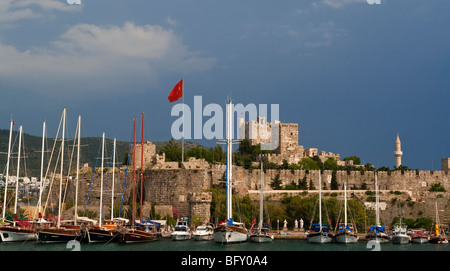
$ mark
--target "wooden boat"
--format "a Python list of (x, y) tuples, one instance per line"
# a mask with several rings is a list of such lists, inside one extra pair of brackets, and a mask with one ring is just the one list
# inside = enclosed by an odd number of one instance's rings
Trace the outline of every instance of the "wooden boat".
[(334, 237), (336, 242), (341, 243), (355, 243), (357, 242), (359, 238), (356, 234), (356, 228), (353, 223), (347, 223), (347, 198), (346, 187), (346, 183), (344, 183), (344, 223), (339, 223)]
[(92, 242), (114, 242), (119, 241), (120, 237), (120, 233), (117, 225), (111, 227), (108, 222), (105, 221), (101, 226), (96, 225), (94, 226), (89, 227), (85, 230), (84, 231), (84, 241), (91, 243)]
[(427, 243), (429, 240), (429, 236), (426, 234), (424, 229), (411, 229), (412, 234), (411, 235), (411, 242), (414, 243), (422, 244), (423, 243)]
[(82, 237), (81, 226), (69, 226), (71, 225), (61, 226), (61, 225), (58, 227), (52, 227), (40, 230), (38, 233), (38, 240), (45, 243), (56, 242), (66, 242), (74, 240), (81, 241)]
[(147, 227), (137, 226), (129, 226), (127, 227), (123, 227), (119, 228), (119, 232), (120, 234), (119, 239), (118, 241), (122, 243), (129, 243), (146, 242), (155, 241), (159, 239), (159, 234), (155, 231), (150, 231)]
[(250, 231), (251, 233), (249, 238), (251, 242), (264, 243), (271, 242), (274, 238), (269, 229), (269, 225), (265, 223), (263, 223), (263, 198), (264, 182), (264, 178), (263, 163), (261, 163), (261, 168), (260, 201), (260, 213), (259, 215), (260, 217), (258, 225), (255, 229), (252, 224), (252, 227)]
[(248, 238), (248, 233), (245, 227), (244, 223), (240, 223), (233, 221), (231, 218), (230, 220), (221, 222), (219, 226), (214, 229), (214, 241), (218, 243), (228, 244), (231, 243), (235, 243), (246, 242)]
[(161, 235), (157, 230), (157, 226), (153, 227), (151, 223), (145, 224), (142, 218), (143, 179), (143, 161), (144, 139), (144, 113), (142, 113), (142, 135), (141, 158), (141, 190), (141, 209), (140, 207), (141, 212), (140, 223), (136, 223), (135, 218), (135, 185), (136, 179), (135, 175), (136, 171), (135, 164), (136, 166), (136, 147), (136, 137), (135, 133), (136, 129), (136, 118), (134, 118), (133, 147), (133, 185), (132, 216), (131, 225), (127, 225), (119, 228), (120, 237), (118, 242), (125, 243), (146, 242), (158, 240)]
[[(62, 118), (62, 133), (61, 144), (60, 181), (58, 209), (58, 214), (57, 219), (56, 226), (45, 228), (38, 231), (38, 240), (42, 242), (67, 242), (73, 240), (81, 240), (82, 236), (81, 225), (76, 225), (76, 215), (75, 220), (71, 221), (61, 221), (61, 211), (62, 209), (61, 204), (62, 194), (63, 176), (64, 146), (66, 115), (66, 108), (64, 108)], [(79, 129), (78, 131), (78, 147), (80, 142)], [(80, 127), (80, 116), (79, 118), (78, 127)]]
[[(36, 231), (27, 220), (19, 220), (17, 216), (18, 187), (19, 181), (20, 161), (22, 141), (22, 133), (23, 129), (20, 125), (19, 132), (18, 159), (17, 164), (16, 189), (15, 197), (14, 214), (14, 219), (11, 226), (11, 224), (0, 227), (0, 238), (2, 242), (27, 241), (33, 241), (37, 240), (37, 236)], [(10, 149), (8, 151), (8, 164), (9, 166)], [(11, 132), (13, 123), (11, 122)], [(5, 206), (6, 204), (6, 196), (5, 198)]]
[(332, 234), (330, 226), (327, 224), (323, 224), (322, 221), (321, 200), (321, 173), (319, 170), (319, 223), (311, 223), (311, 225), (309, 233), (307, 234), (307, 238), (308, 242), (315, 243), (328, 243), (332, 241), (334, 237), (334, 235)]

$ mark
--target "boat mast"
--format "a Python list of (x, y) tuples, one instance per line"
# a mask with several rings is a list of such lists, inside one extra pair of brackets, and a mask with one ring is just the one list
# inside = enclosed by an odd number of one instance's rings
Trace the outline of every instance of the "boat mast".
[(7, 189), (9, 177), (9, 169), (11, 150), (11, 144), (12, 134), (12, 130), (14, 123), (11, 119), (10, 126), (10, 133), (9, 138), (8, 151), (7, 166), (6, 173), (4, 197), (3, 212), (2, 217), (4, 220), (5, 216), (6, 205), (7, 195)]
[(347, 225), (347, 200), (346, 187), (346, 183), (344, 183), (344, 219), (345, 217), (344, 222), (344, 227), (348, 226)]
[(230, 98), (228, 105), (227, 106), (228, 117), (227, 126), (227, 178), (226, 182), (227, 188), (227, 220), (232, 219), (232, 112), (233, 114), (232, 107), (232, 102)]
[(44, 181), (43, 178), (43, 173), (44, 155), (45, 136), (46, 124), (46, 123), (44, 120), (43, 124), (42, 143), (41, 154), (42, 152), (41, 159), (41, 164), (40, 181), (41, 181), (39, 197), (38, 204), (38, 210), (39, 214), (41, 214), (42, 198), (42, 193)]
[(135, 180), (136, 166), (135, 168), (136, 162), (135, 156), (136, 138), (135, 132), (136, 128), (136, 118), (134, 118), (134, 123), (133, 142), (133, 193), (132, 212), (132, 225), (136, 224), (135, 223)]
[(114, 214), (114, 191), (115, 173), (115, 162), (116, 144), (116, 138), (114, 138), (113, 147), (113, 163), (112, 180), (112, 190), (111, 195), (112, 193), (111, 206), (111, 220), (113, 220)]
[(321, 233), (322, 231), (322, 221), (321, 204), (321, 173), (319, 169), (319, 228)]
[(141, 139), (142, 143), (141, 144), (141, 161), (140, 180), (141, 184), (140, 195), (140, 222), (142, 223), (142, 215), (143, 191), (143, 175), (144, 165), (143, 161), (144, 145), (144, 112), (142, 112), (142, 134)]
[(259, 230), (260, 234), (261, 232), (261, 231), (263, 223), (263, 188), (264, 190), (263, 185), (264, 173), (263, 168), (263, 164), (261, 161), (261, 180), (260, 197), (260, 213)]
[(59, 198), (58, 211), (58, 215), (57, 228), (61, 227), (60, 226), (61, 216), (61, 199), (62, 193), (63, 173), (63, 168), (64, 148), (64, 144), (65, 128), (66, 112), (66, 108), (64, 108), (63, 113), (63, 126), (62, 131), (61, 150), (61, 160), (60, 179), (60, 185)]
[(101, 168), (101, 176), (100, 193), (100, 205), (99, 222), (99, 227), (101, 227), (102, 215), (102, 202), (103, 204), (102, 198), (103, 182), (103, 178), (104, 160), (104, 148), (105, 134), (103, 131), (102, 138), (102, 151)]
[[(15, 199), (14, 212), (15, 216), (17, 214), (17, 210), (18, 192), (19, 177), (20, 163), (21, 148), (22, 134), (22, 126), (20, 126), (19, 131), (20, 132), (19, 137), (18, 153), (17, 166), (16, 185)], [(14, 220), (14, 226), (16, 226), (16, 222)]]
[(378, 190), (379, 188), (377, 182), (377, 173), (375, 170), (375, 181), (376, 197), (376, 225), (379, 226), (380, 226), (379, 217), (379, 203), (378, 192), (379, 194)]
[(81, 125), (81, 117), (79, 114), (78, 122), (78, 126), (77, 153), (77, 162), (76, 181), (75, 202), (74, 223), (76, 226), (77, 221), (78, 197), (78, 193), (79, 177), (80, 159), (80, 143)]

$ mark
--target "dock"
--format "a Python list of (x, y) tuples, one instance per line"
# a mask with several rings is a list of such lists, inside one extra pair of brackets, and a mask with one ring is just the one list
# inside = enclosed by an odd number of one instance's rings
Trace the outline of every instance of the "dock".
[[(307, 238), (307, 233), (304, 231), (286, 230), (288, 231), (273, 231), (274, 237), (274, 239), (285, 240), (306, 240)], [(363, 241), (367, 239), (365, 238), (366, 234), (364, 233), (357, 233), (358, 238), (359, 236), (359, 241)]]

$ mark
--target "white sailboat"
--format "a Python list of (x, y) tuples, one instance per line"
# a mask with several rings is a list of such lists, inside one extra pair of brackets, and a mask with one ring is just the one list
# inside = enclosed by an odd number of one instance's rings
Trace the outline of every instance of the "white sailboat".
[(335, 238), (336, 242), (341, 243), (355, 243), (357, 242), (359, 238), (356, 234), (356, 228), (353, 223), (348, 223), (347, 220), (347, 196), (346, 183), (344, 183), (344, 224), (340, 223), (338, 226), (337, 233), (336, 231)]
[(328, 243), (332, 241), (333, 239), (333, 235), (330, 230), (330, 226), (327, 224), (322, 224), (322, 220), (321, 199), (321, 173), (319, 169), (319, 224), (315, 223), (311, 225), (310, 231), (308, 235), (307, 234), (307, 239), (309, 242), (316, 243)]
[(233, 118), (232, 119), (233, 110), (231, 98), (227, 106), (227, 156), (226, 179), (226, 220), (222, 222), (215, 228), (214, 233), (214, 238), (215, 242), (222, 243), (236, 243), (243, 242), (247, 241), (248, 237), (247, 230), (245, 227), (244, 223), (240, 223), (236, 222), (232, 219), (232, 188), (233, 184), (232, 179), (232, 136)]
[(257, 229), (252, 229), (250, 237), (250, 241), (260, 243), (271, 242), (274, 238), (273, 234), (271, 234), (268, 225), (264, 225), (263, 220), (263, 202), (264, 178), (263, 163), (261, 163), (261, 178), (260, 199), (260, 213), (259, 215), (260, 217)]
[(379, 211), (379, 187), (377, 183), (377, 173), (375, 170), (375, 178), (376, 200), (376, 221), (375, 225), (371, 225), (369, 228), (369, 232), (366, 236), (366, 239), (370, 241), (376, 241), (374, 242), (380, 243), (389, 242), (390, 238), (386, 232), (387, 230), (386, 226), (380, 224)]
[[(22, 141), (22, 133), (23, 129), (21, 125), (19, 129), (19, 134), (18, 157), (17, 164), (16, 187), (15, 195), (14, 214), (14, 220), (12, 225), (7, 225), (0, 227), (0, 237), (2, 242), (25, 241), (33, 241), (37, 240), (36, 229), (32, 228), (30, 222), (26, 221), (20, 221), (17, 217), (17, 212), (18, 190), (19, 179), (20, 165), (21, 149)], [(7, 157), (10, 158), (10, 152)], [(12, 129), (12, 122), (11, 124), (11, 131)], [(6, 196), (5, 199), (6, 202)]]

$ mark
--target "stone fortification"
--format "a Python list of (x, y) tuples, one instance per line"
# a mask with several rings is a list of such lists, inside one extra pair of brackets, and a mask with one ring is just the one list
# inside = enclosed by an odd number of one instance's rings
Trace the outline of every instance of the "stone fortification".
[[(208, 168), (182, 169), (153, 169), (145, 171), (144, 184), (144, 218), (149, 217), (150, 203), (156, 204), (155, 209), (162, 215), (166, 215), (182, 217), (196, 217), (206, 221), (210, 219), (209, 211), (211, 200), (211, 193), (207, 192), (213, 185), (218, 184), (224, 179), (225, 165), (215, 165)], [(446, 223), (450, 221), (449, 192), (429, 192), (430, 187), (436, 183), (440, 183), (446, 190), (450, 191), (450, 176), (448, 172), (442, 171), (434, 171), (399, 170), (391, 172), (378, 172), (378, 183), (380, 187), (380, 201), (386, 208), (381, 210), (381, 217), (390, 223), (393, 217), (398, 216), (399, 212), (398, 207), (395, 202), (409, 203), (402, 207), (402, 213), (409, 218), (424, 216), (434, 219), (435, 215), (435, 202), (438, 197), (440, 219)], [(317, 190), (272, 190), (270, 185), (277, 175), (281, 182), (281, 186), (297, 183), (305, 177), (308, 187), (311, 180), (316, 189), (318, 188), (319, 170), (285, 170), (267, 169), (264, 175), (264, 196), (275, 202), (287, 197), (307, 193), (317, 193)], [(370, 171), (363, 172), (355, 171), (336, 171), (336, 180), (340, 189), (346, 181), (348, 190), (368, 206), (371, 204), (366, 194), (367, 190), (375, 191), (374, 172)], [(240, 196), (250, 195), (255, 201), (259, 200), (261, 169), (246, 169), (235, 166), (233, 170), (234, 191)], [(83, 212), (90, 190), (90, 197), (87, 209), (98, 213), (99, 201), (100, 174), (96, 173), (92, 188), (90, 188), (92, 173), (81, 175), (79, 185), (79, 211)], [(119, 206), (121, 201), (124, 181), (125, 168), (116, 171), (115, 188), (115, 205)], [(324, 170), (322, 174), (322, 182), (327, 187), (323, 190), (324, 196), (329, 196), (333, 193), (342, 194), (341, 190), (330, 190), (333, 171)], [(132, 196), (132, 174), (129, 170), (125, 189), (123, 210), (130, 210), (129, 204)], [(106, 187), (107, 174), (102, 187), (107, 189), (104, 209), (105, 218), (110, 217), (111, 187), (111, 179)], [(52, 189), (52, 196), (49, 202), (55, 211), (59, 189), (59, 184), (56, 180)], [(71, 181), (66, 192), (66, 202), (74, 202), (75, 181)], [(66, 217), (71, 217), (73, 213), (73, 208), (66, 211)], [(140, 187), (140, 182), (137, 178), (136, 187)]]

